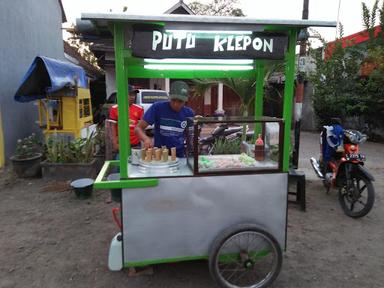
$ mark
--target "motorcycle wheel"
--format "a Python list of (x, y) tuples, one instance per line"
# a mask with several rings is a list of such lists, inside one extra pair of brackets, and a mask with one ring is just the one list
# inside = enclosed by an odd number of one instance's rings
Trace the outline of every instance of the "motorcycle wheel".
[(370, 180), (360, 174), (351, 175), (351, 182), (349, 186), (345, 183), (345, 185), (339, 189), (339, 201), (342, 208), (345, 214), (350, 217), (355, 218), (359, 218), (364, 216), (369, 213), (372, 208), (374, 203), (375, 195), (374, 188)]

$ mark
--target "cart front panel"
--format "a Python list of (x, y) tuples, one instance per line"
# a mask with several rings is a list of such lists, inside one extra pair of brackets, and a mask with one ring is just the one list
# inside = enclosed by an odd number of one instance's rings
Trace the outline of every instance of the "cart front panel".
[(287, 185), (287, 173), (277, 173), (275, 174), (263, 174), (203, 177), (181, 177), (159, 179), (159, 186), (146, 188), (124, 189), (122, 194), (123, 220), (123, 253), (125, 266), (133, 266), (154, 263), (173, 262), (178, 259), (192, 259), (207, 256), (214, 239), (225, 229), (240, 223), (253, 223), (270, 232), (277, 240), (281, 246), (285, 247), (286, 231)]

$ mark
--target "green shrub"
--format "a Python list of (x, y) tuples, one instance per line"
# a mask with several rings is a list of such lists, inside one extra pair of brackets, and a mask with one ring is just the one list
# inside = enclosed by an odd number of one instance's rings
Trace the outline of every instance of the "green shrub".
[(69, 140), (62, 137), (54, 136), (49, 137), (46, 142), (46, 157), (48, 162), (53, 163), (89, 163), (93, 160), (94, 150), (94, 139), (93, 133), (87, 138), (83, 139), (81, 138), (73, 140)]

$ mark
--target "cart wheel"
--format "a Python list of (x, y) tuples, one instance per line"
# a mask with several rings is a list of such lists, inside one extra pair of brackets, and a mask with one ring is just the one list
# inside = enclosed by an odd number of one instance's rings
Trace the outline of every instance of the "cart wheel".
[(267, 232), (252, 224), (239, 224), (224, 231), (214, 240), (209, 257), (209, 267), (211, 275), (220, 287), (230, 288), (243, 287), (256, 288), (267, 287), (273, 282), (280, 272), (282, 263), (282, 252), (280, 246), (275, 238)]

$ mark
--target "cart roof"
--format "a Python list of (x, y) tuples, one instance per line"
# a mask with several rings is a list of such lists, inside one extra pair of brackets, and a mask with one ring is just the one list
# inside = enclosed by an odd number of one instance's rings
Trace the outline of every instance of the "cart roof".
[[(153, 63), (145, 66), (150, 67), (159, 70), (151, 70), (145, 69), (144, 58), (195, 58), (214, 59), (218, 58), (271, 59), (281, 59), (281, 52), (279, 57), (271, 58), (259, 56), (257, 57), (245, 55), (233, 57), (230, 53), (222, 53), (222, 56), (204, 54), (202, 51), (209, 51), (204, 49), (204, 44), (197, 49), (183, 54), (183, 49), (176, 51), (180, 54), (173, 53), (175, 50), (162, 54), (158, 51), (150, 53), (143, 48), (144, 46), (138, 44), (135, 52), (131, 44), (141, 42), (145, 43), (146, 48), (151, 41), (143, 37), (136, 35), (131, 29), (135, 30), (139, 27), (146, 26), (160, 27), (165, 30), (181, 30), (206, 31), (215, 34), (221, 31), (235, 31), (248, 33), (250, 31), (257, 33), (283, 32), (286, 36), (288, 31), (295, 33), (304, 28), (311, 27), (336, 27), (336, 22), (330, 21), (296, 20), (264, 19), (259, 19), (248, 17), (211, 16), (189, 15), (133, 15), (122, 13), (83, 13), (77, 24), (81, 35), (89, 36), (90, 41), (98, 43), (103, 43), (103, 39), (111, 39), (111, 34), (114, 34), (113, 28), (116, 24), (124, 29), (123, 49), (125, 49), (124, 58), (124, 64), (127, 67), (128, 77), (137, 78), (215, 78), (242, 77), (255, 77), (255, 70), (232, 71), (216, 71), (214, 72), (201, 69), (209, 69), (201, 64), (198, 69), (185, 71), (173, 70), (163, 70), (163, 66), (159, 66)], [(276, 43), (275, 47), (280, 47), (282, 51), (286, 48), (286, 44), (277, 45)], [(137, 40), (130, 42), (135, 34)], [(229, 70), (234, 67), (228, 66)]]
[(108, 22), (148, 23), (163, 23), (167, 26), (176, 24), (178, 27), (182, 27), (186, 23), (190, 29), (192, 25), (194, 28), (201, 26), (205, 30), (210, 30), (219, 28), (227, 30), (254, 29), (261, 26), (269, 25), (273, 26), (297, 28), (318, 27), (336, 27), (336, 21), (297, 20), (269, 19), (260, 19), (249, 17), (208, 16), (192, 15), (130, 15), (118, 13), (84, 13), (80, 16), (82, 20), (90, 20), (99, 27), (107, 27)]

